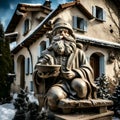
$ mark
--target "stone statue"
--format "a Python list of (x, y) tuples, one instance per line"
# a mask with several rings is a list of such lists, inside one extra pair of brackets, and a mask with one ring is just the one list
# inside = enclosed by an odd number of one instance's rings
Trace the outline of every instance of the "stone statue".
[[(94, 76), (93, 71), (86, 59), (84, 51), (82, 50), (82, 46), (81, 44), (76, 42), (75, 36), (72, 27), (66, 22), (61, 19), (62, 18), (57, 18), (54, 23), (53, 29), (51, 35), (52, 33), (52, 40), (50, 45), (46, 50), (42, 52), (42, 55), (36, 65), (36, 69), (33, 76), (35, 87), (35, 89), (36, 95), (37, 93), (40, 98), (40, 94), (45, 94), (47, 98), (48, 102), (48, 106), (49, 106), (51, 110), (55, 110), (58, 108), (58, 104), (61, 99), (65, 99), (67, 98), (75, 100), (90, 99), (96, 98), (96, 92), (97, 88), (95, 84), (94, 83)], [(60, 66), (60, 70), (50, 72), (50, 69), (48, 73), (47, 71), (47, 66), (53, 66), (58, 65)], [(42, 72), (42, 70), (38, 70), (37, 66), (43, 65), (44, 67)], [(39, 99), (39, 100), (41, 104), (42, 99)]]

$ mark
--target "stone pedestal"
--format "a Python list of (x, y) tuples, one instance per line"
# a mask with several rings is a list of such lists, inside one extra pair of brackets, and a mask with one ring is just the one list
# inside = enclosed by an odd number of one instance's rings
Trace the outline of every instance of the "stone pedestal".
[(78, 114), (79, 113), (75, 114), (65, 114), (67, 115), (58, 114), (54, 115), (56, 116), (55, 120), (112, 120), (112, 118), (113, 112), (111, 111), (107, 111), (107, 112), (99, 114), (84, 114), (86, 113)]
[(110, 100), (97, 99), (83, 100), (76, 100), (78, 101), (74, 100), (64, 99), (60, 101), (58, 106), (59, 106), (60, 109), (62, 109), (63, 114), (55, 114), (56, 118), (56, 120), (112, 120), (112, 117), (114, 113), (112, 112), (114, 111), (110, 111), (106, 108), (109, 106), (113, 105), (113, 102)]

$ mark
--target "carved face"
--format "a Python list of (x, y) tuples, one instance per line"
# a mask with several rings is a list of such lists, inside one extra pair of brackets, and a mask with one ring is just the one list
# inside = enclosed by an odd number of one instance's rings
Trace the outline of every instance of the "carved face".
[(68, 29), (62, 28), (57, 29), (54, 33), (54, 34), (52, 42), (52, 47), (55, 52), (59, 55), (69, 55), (74, 51), (76, 47), (75, 40), (70, 34)]
[(59, 55), (70, 55), (74, 50), (75, 52), (76, 44), (74, 42), (63, 40), (58, 40), (60, 41), (55, 41), (52, 43), (52, 47), (55, 52)]
[(65, 37), (63, 36), (69, 37), (70, 33), (69, 35), (69, 30), (64, 28), (60, 28), (56, 30), (53, 35), (55, 36), (59, 36), (58, 35)]
[(62, 40), (58, 41), (57, 41), (52, 44), (53, 49), (57, 54), (62, 55), (64, 54), (65, 50), (64, 41)]

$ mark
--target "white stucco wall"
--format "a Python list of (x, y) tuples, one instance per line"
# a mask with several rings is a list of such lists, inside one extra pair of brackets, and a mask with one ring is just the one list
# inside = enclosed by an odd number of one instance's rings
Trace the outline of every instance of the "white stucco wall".
[[(92, 6), (96, 6), (101, 7), (104, 11), (105, 9), (106, 15), (106, 20), (105, 22), (101, 22), (94, 19), (90, 20), (88, 24), (89, 26), (88, 31), (90, 32), (84, 34), (87, 36), (93, 37), (106, 40), (111, 41), (112, 41), (116, 42), (119, 37), (119, 32), (118, 28), (115, 24), (119, 25), (119, 20), (117, 16), (116, 6), (110, 1), (107, 2), (106, 0), (80, 0), (80, 1), (91, 14), (92, 14)], [(113, 33), (110, 33), (110, 29), (113, 29)], [(110, 26), (111, 24), (111, 28)]]
[[(16, 84), (19, 85), (20, 85), (20, 71), (19, 71), (21, 66), (19, 65), (19, 61), (18, 60), (19, 56), (23, 55), (26, 60), (28, 57), (31, 59), (30, 53), (29, 53), (28, 49), (24, 47), (22, 50), (21, 50), (16, 54), (14, 56), (15, 72), (16, 74)], [(35, 63), (36, 65), (39, 56), (39, 52), (40, 48), (39, 50), (40, 42), (44, 40), (45, 41), (49, 39), (45, 37), (47, 36), (42, 36), (44, 37), (40, 38), (40, 40), (38, 40), (32, 44), (29, 48), (32, 55), (33, 64), (32, 68), (33, 66), (33, 70), (34, 72)], [(27, 76), (25, 73), (25, 81), (26, 87), (27, 85), (30, 91), (30, 81), (32, 81), (32, 74), (29, 73)]]
[[(83, 1), (80, 1), (88, 11), (92, 14), (92, 6), (98, 6), (105, 10), (106, 14), (106, 20), (105, 22), (99, 21), (94, 18), (90, 20), (79, 10), (75, 7), (66, 9), (55, 17), (54, 19), (57, 19), (55, 18), (59, 17), (70, 23), (72, 25), (73, 25), (72, 20), (72, 16), (77, 16), (81, 18), (85, 18), (83, 19), (87, 20), (88, 27), (87, 32), (83, 32), (75, 31), (76, 34), (79, 34), (84, 36), (91, 37), (99, 39), (102, 39), (108, 41), (118, 42), (119, 34), (119, 30), (117, 26), (115, 24), (119, 25), (117, 24), (119, 24), (118, 20), (119, 22), (117, 15), (116, 16), (115, 6), (113, 5), (111, 9), (109, 5), (106, 5), (105, 0), (88, 0), (90, 1), (86, 0), (81, 0)], [(114, 30), (113, 31), (113, 33), (110, 33), (110, 29)], [(113, 21), (114, 18), (115, 22), (115, 23)], [(110, 13), (109, 11), (110, 9)]]

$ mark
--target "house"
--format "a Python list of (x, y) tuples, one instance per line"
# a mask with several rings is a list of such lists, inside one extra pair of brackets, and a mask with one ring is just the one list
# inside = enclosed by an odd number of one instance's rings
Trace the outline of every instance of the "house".
[(120, 0), (76, 0), (62, 4), (58, 5), (57, 9), (51, 10), (51, 1), (46, 0), (43, 5), (39, 4), (23, 4), (25, 3), (18, 4), (14, 14), (7, 28), (5, 33), (6, 39), (10, 40), (11, 43), (16, 42), (16, 46), (11, 50), (11, 52), (14, 58), (14, 69), (16, 76), (16, 84), (23, 88), (27, 86), (29, 90), (33, 90), (32, 74), (34, 70), (34, 67), (40, 56), (42, 51), (48, 47), (51, 41), (46, 35), (46, 33), (52, 30), (52, 26), (51, 26), (50, 22), (54, 21), (57, 17), (61, 17), (69, 23), (70, 23), (74, 30), (77, 42), (83, 43), (83, 49), (85, 52), (87, 58), (94, 70), (95, 79), (103, 74), (107, 75), (113, 81), (117, 82), (119, 78), (120, 64), (120, 59), (119, 55), (120, 47), (120, 18), (119, 10)]

